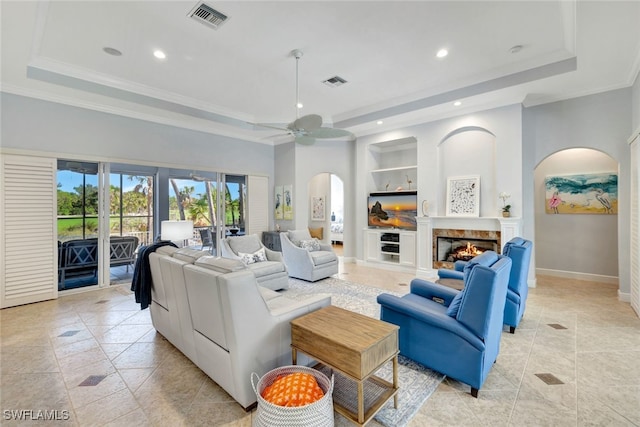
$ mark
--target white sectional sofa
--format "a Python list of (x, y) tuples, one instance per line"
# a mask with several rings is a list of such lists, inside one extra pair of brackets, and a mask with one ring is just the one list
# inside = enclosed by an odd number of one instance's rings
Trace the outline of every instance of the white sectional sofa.
[[(237, 401), (244, 409), (252, 406), (257, 400), (251, 385), (250, 376), (253, 371), (260, 376), (277, 367), (291, 364), (290, 333), (290, 320), (331, 304), (330, 295), (315, 295), (301, 301), (293, 300), (259, 285), (253, 272), (239, 261), (209, 256), (204, 252), (187, 249), (178, 249), (166, 246), (149, 255), (153, 283), (152, 292), (151, 317), (155, 328)], [(311, 363), (307, 358), (298, 363)]]

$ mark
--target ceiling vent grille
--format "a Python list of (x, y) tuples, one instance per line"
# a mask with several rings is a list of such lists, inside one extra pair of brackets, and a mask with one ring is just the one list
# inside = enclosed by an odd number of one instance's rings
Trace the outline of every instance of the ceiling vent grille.
[(188, 16), (195, 20), (212, 28), (217, 29), (228, 19), (228, 16), (216, 10), (204, 3), (200, 2), (192, 9)]
[(322, 82), (325, 84), (332, 87), (338, 87), (348, 82), (344, 79), (338, 76), (334, 76)]

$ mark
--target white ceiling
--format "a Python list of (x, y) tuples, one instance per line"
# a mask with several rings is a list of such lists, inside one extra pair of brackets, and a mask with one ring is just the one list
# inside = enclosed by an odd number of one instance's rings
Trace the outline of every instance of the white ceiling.
[[(305, 104), (299, 115), (315, 113), (323, 116), (325, 125), (341, 127), (362, 135), (388, 128), (520, 102), (528, 106), (629, 86), (640, 69), (640, 1), (282, 1), (228, 1), (206, 0), (206, 4), (231, 17), (217, 31), (187, 17), (197, 1), (1, 1), (2, 27), (2, 91), (263, 142), (275, 131), (255, 127), (246, 123), (286, 123), (295, 119), (295, 59), (289, 54), (294, 48), (305, 51), (300, 64), (300, 100)], [(337, 75), (349, 81), (341, 87), (327, 87), (321, 81)], [(168, 57), (160, 61), (152, 56), (153, 49), (162, 49)], [(120, 50), (123, 56), (110, 56), (103, 51), (104, 46)], [(443, 46), (451, 53), (442, 60), (434, 55)], [(514, 45), (523, 45), (519, 53), (509, 52)], [(452, 106), (459, 99), (462, 106)]]

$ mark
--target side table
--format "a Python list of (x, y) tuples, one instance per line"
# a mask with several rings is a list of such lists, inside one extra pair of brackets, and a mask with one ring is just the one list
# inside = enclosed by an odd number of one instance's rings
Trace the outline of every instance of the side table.
[[(364, 425), (375, 415), (390, 398), (394, 397), (394, 407), (397, 408), (398, 376), (398, 326), (333, 306), (328, 306), (295, 319), (291, 321), (291, 343), (293, 364), (297, 364), (297, 352), (301, 351), (322, 364), (337, 371), (357, 383), (357, 412), (347, 409), (348, 402), (339, 402), (334, 389), (334, 409), (357, 425)], [(384, 390), (369, 406), (365, 407), (365, 386), (371, 381)], [(391, 360), (393, 364), (393, 384), (373, 375), (381, 366)]]

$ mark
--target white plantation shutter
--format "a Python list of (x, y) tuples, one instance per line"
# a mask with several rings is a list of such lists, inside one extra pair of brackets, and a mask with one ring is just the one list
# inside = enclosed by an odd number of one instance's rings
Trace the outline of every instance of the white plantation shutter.
[(269, 198), (268, 177), (258, 176), (248, 176), (247, 187), (247, 202), (248, 206), (247, 211), (247, 223), (246, 234), (258, 234), (260, 237), (262, 232), (269, 230)]
[(635, 139), (631, 141), (630, 149), (631, 153), (631, 195), (630, 199), (631, 205), (630, 220), (631, 224), (630, 251), (630, 303), (636, 314), (640, 316), (640, 218), (640, 170), (640, 135), (636, 135)]
[(0, 308), (57, 298), (57, 229), (56, 220), (57, 208), (56, 159), (13, 155), (3, 155), (0, 164), (0, 210), (1, 214), (0, 227), (2, 237), (0, 243), (0, 269), (2, 280), (0, 284)]

